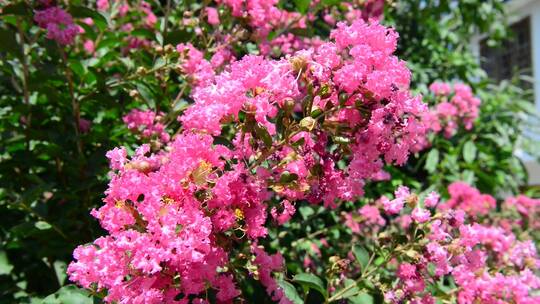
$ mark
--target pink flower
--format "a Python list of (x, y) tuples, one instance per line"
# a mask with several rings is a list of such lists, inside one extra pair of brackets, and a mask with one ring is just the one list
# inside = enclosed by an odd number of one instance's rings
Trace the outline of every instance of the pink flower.
[(460, 209), (472, 216), (486, 215), (492, 209), (496, 207), (496, 201), (492, 196), (480, 193), (478, 190), (463, 182), (455, 182), (449, 185), (448, 190), (450, 196), (450, 200), (443, 204), (439, 204), (439, 208), (444, 210), (449, 209)]
[(294, 206), (287, 200), (282, 201), (282, 208), (283, 210), (281, 214), (278, 214), (276, 207), (272, 207), (271, 214), (275, 221), (276, 220), (279, 225), (283, 225), (285, 223), (290, 220), (290, 219), (294, 214), (296, 210)]
[(98, 10), (103, 11), (105, 11), (109, 9), (109, 1), (107, 0), (98, 0), (97, 2), (97, 6)]
[(142, 111), (135, 109), (123, 117), (124, 122), (131, 131), (139, 135), (143, 138), (150, 138), (154, 137), (161, 141), (165, 143), (170, 140), (170, 136), (165, 130), (165, 126), (159, 121), (162, 117), (162, 112), (158, 115), (152, 111)]
[(220, 22), (219, 18), (219, 14), (216, 8), (210, 7), (206, 7), (206, 11), (208, 23), (212, 25), (218, 25)]
[(76, 35), (79, 34), (79, 27), (75, 25), (70, 14), (58, 7), (50, 7), (44, 10), (37, 11), (34, 16), (34, 19), (39, 26), (47, 30), (47, 38), (57, 41), (60, 45), (68, 45), (73, 43)]
[(385, 220), (382, 217), (380, 213), (378, 208), (369, 205), (365, 205), (359, 210), (359, 214), (365, 219), (366, 223), (373, 225), (383, 226), (385, 224)]
[(95, 46), (93, 41), (91, 40), (85, 40), (83, 46), (85, 50), (88, 54), (93, 54), (95, 51)]
[(440, 197), (439, 194), (433, 191), (429, 193), (425, 199), (424, 202), (425, 207), (430, 208), (432, 208), (436, 206), (439, 202)]
[(384, 196), (380, 198), (381, 202), (385, 211), (389, 214), (397, 214), (400, 212), (404, 205), (404, 200), (400, 198), (397, 198), (393, 200), (390, 200), (386, 197)]
[(418, 223), (422, 223), (426, 222), (430, 219), (431, 215), (431, 214), (428, 210), (421, 208), (416, 207), (412, 212), (412, 218)]

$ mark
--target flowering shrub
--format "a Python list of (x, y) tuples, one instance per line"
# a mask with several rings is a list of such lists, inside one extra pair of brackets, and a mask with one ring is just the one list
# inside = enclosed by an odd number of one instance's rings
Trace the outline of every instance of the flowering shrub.
[[(4, 249), (0, 249), (0, 284), (8, 291), (0, 296), (5, 301), (140, 303), (235, 303), (239, 302), (320, 303), (436, 303), (537, 303), (539, 284), (535, 232), (538, 200), (517, 192), (522, 181), (506, 182), (524, 171), (513, 154), (521, 137), (522, 114), (526, 109), (515, 86), (492, 88), (472, 81), (474, 63), (465, 78), (459, 65), (429, 76), (417, 67), (436, 57), (417, 58), (424, 48), (410, 42), (426, 34), (421, 31), (414, 36), (403, 25), (410, 1), (271, 1), (100, 1), (93, 2), (21, 1), (1, 6), (0, 36), (10, 43), (0, 46), (1, 88), (6, 88), (1, 125), (12, 138), (0, 138), (4, 145), (0, 197)], [(462, 18), (467, 25), (481, 27), (488, 15), (477, 19)], [(471, 5), (492, 5), (491, 15), (500, 14), (495, 3), (469, 1)], [(463, 7), (439, 5), (452, 16)], [(494, 125), (492, 114), (511, 111)], [(420, 20), (430, 25), (440, 12)], [(507, 140), (501, 142), (500, 127), (506, 126)], [(430, 5), (415, 5), (419, 11), (435, 9)], [(432, 44), (458, 41), (446, 37)], [(502, 198), (504, 190), (516, 196)]]
[[(420, 118), (427, 107), (408, 93), (409, 73), (403, 62), (392, 56), (398, 35), (377, 23), (369, 24), (359, 19), (348, 26), (341, 22), (331, 36), (334, 41), (322, 44), (318, 49), (300, 52), (284, 60), (267, 60), (262, 57), (247, 56), (233, 63), (212, 80), (198, 81), (192, 93), (194, 101), (179, 118), (183, 129), (164, 150), (151, 151), (149, 144), (141, 146), (133, 157), (127, 159), (124, 147), (108, 152), (113, 172), (104, 206), (92, 213), (111, 235), (96, 240), (93, 245), (76, 248), (74, 255), (76, 260), (68, 269), (70, 279), (89, 289), (94, 283), (98, 290), (107, 289), (106, 301), (135, 302), (169, 302), (204, 293), (209, 288), (216, 290), (217, 301), (229, 301), (239, 295), (235, 282), (250, 273), (240, 273), (232, 264), (252, 262), (260, 267), (278, 271), (284, 266), (280, 256), (269, 256), (256, 242), (268, 234), (266, 224), (269, 210), (279, 225), (285, 223), (295, 212), (295, 205), (302, 200), (332, 208), (341, 200), (352, 200), (362, 195), (364, 181), (379, 179), (387, 174), (382, 170), (383, 163), (402, 165), (406, 160), (410, 149), (425, 132)], [(142, 129), (142, 136), (147, 137), (155, 115), (134, 110), (124, 120), (130, 129)], [(283, 302), (284, 293), (269, 273), (260, 272), (261, 281), (272, 298)], [(213, 145), (214, 139), (211, 135), (224, 137), (232, 146)], [(349, 162), (345, 168), (336, 167), (337, 162)], [(237, 261), (229, 259), (240, 254), (245, 260)]]

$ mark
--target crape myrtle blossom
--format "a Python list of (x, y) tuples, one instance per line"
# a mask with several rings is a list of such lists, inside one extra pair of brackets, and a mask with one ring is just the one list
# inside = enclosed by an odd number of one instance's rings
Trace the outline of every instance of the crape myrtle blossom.
[[(178, 119), (182, 127), (171, 140), (159, 117), (165, 114), (134, 109), (124, 119), (129, 129), (145, 137), (158, 137), (165, 145), (152, 150), (149, 144), (143, 145), (129, 158), (125, 148), (117, 148), (107, 153), (111, 163), (110, 181), (103, 206), (91, 212), (108, 234), (90, 245), (78, 247), (74, 253), (75, 260), (68, 268), (70, 279), (87, 288), (107, 291), (106, 302), (135, 303), (141, 301), (187, 303), (190, 298), (203, 298), (208, 290), (214, 292), (218, 301), (226, 303), (239, 296), (238, 281), (249, 277), (259, 279), (275, 302), (288, 303), (276, 279), (282, 276), (283, 260), (279, 254), (267, 254), (257, 241), (268, 236), (268, 225), (282, 225), (294, 217), (297, 202), (303, 200), (333, 208), (345, 200), (352, 200), (363, 195), (365, 181), (389, 178), (382, 166), (404, 164), (411, 150), (426, 133), (421, 118), (428, 107), (409, 92), (410, 73), (404, 62), (394, 56), (398, 35), (394, 31), (379, 24), (358, 20), (349, 24), (339, 23), (331, 35), (332, 41), (278, 60), (250, 55), (224, 66), (222, 72), (216, 73), (200, 51), (188, 44), (178, 45), (181, 70), (191, 78), (193, 102)], [(384, 225), (384, 220), (376, 211), (363, 208), (360, 213), (368, 225)], [(409, 195), (408, 189), (400, 188), (395, 192), (402, 200)], [(214, 141), (219, 137), (228, 144), (221, 145)], [(349, 165), (338, 166), (339, 161)]]
[(170, 140), (170, 136), (165, 130), (165, 125), (159, 121), (163, 118), (163, 113), (159, 113), (157, 114), (152, 111), (143, 111), (135, 109), (126, 114), (123, 118), (123, 122), (125, 123), (129, 130), (139, 135), (143, 138), (150, 138), (154, 137), (160, 141), (165, 143)]
[(425, 118), (429, 122), (431, 131), (437, 133), (443, 131), (445, 137), (449, 138), (455, 134), (461, 123), (465, 130), (471, 130), (474, 122), (479, 115), (479, 108), (481, 101), (473, 95), (472, 90), (469, 86), (461, 83), (451, 84), (440, 82), (434, 82), (429, 86), (430, 91), (434, 93), (436, 97), (439, 101)]
[[(408, 194), (406, 198), (408, 208), (402, 208), (398, 217), (393, 210), (388, 214), (391, 218), (389, 225), (399, 227), (401, 218), (410, 214), (416, 222), (414, 231), (418, 239), (413, 243), (402, 244), (392, 261), (396, 266), (394, 275), (397, 282), (385, 291), (385, 300), (390, 303), (436, 303), (431, 291), (438, 289), (443, 278), (452, 279), (456, 288), (445, 291), (446, 295), (460, 304), (479, 303), (539, 303), (540, 297), (535, 293), (540, 287), (540, 278), (537, 274), (540, 266), (540, 262), (535, 245), (531, 240), (522, 240), (515, 234), (499, 226), (476, 222), (476, 212), (470, 213), (470, 206), (475, 202), (480, 205), (484, 204), (482, 194), (475, 189), (461, 182), (450, 186), (451, 197), (449, 201), (456, 201), (456, 186), (471, 195), (467, 196), (468, 204), (441, 203), (445, 205), (453, 205), (452, 209), (435, 210), (433, 203), (426, 204), (428, 200), (433, 200), (436, 195), (432, 192), (422, 201), (414, 194)], [(397, 238), (403, 231), (387, 229), (388, 238)], [(396, 198), (402, 198), (408, 189), (403, 187), (395, 193)], [(521, 195), (518, 200), (531, 202), (536, 201)], [(385, 208), (378, 203), (370, 208)], [(516, 198), (510, 198), (511, 204), (515, 204)]]
[(68, 45), (73, 44), (75, 36), (79, 34), (80, 30), (79, 26), (74, 23), (71, 15), (61, 8), (56, 6), (52, 6), (45, 9), (36, 11), (34, 17), (35, 22), (42, 28), (47, 30), (47, 38), (55, 41), (62, 45)]

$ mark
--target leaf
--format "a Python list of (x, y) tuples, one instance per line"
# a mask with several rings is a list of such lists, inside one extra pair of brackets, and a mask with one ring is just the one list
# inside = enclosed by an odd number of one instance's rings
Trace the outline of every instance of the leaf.
[(259, 124), (255, 125), (255, 132), (258, 138), (262, 140), (267, 148), (273, 147), (272, 146), (273, 139), (267, 129), (263, 126)]
[(63, 261), (58, 260), (53, 263), (53, 265), (56, 275), (57, 279), (60, 286), (64, 285), (64, 283), (67, 277), (66, 271), (67, 269), (67, 264)]
[(475, 160), (476, 156), (477, 149), (475, 145), (472, 141), (467, 141), (464, 146), (463, 149), (463, 157), (466, 163), (471, 163)]
[(340, 295), (333, 300), (335, 300), (346, 299), (350, 297), (355, 296), (359, 291), (359, 289), (356, 282), (355, 281), (350, 279), (346, 279), (344, 283), (344, 287), (336, 291), (333, 296), (338, 295), (338, 294)]
[(360, 264), (362, 269), (362, 271), (366, 268), (369, 262), (369, 254), (367, 250), (363, 247), (359, 245), (354, 245), (352, 250), (355, 257)]
[(15, 32), (5, 29), (0, 28), (0, 41), (3, 43), (0, 43), (0, 50), (2, 50), (10, 53), (20, 58), (22, 57), (22, 54), (21, 49), (18, 44), (15, 36)]
[(299, 209), (301, 215), (304, 220), (305, 220), (311, 216), (311, 215), (315, 214), (315, 212), (311, 206), (301, 206)]
[(93, 304), (93, 299), (87, 291), (80, 289), (74, 285), (68, 285), (61, 288), (56, 292), (48, 296), (43, 300), (42, 304)]
[(373, 296), (370, 295), (366, 293), (361, 293), (361, 294), (353, 296), (348, 298), (350, 304), (373, 304), (374, 302)]
[(328, 295), (327, 291), (322, 280), (317, 276), (313, 274), (307, 273), (302, 273), (295, 276), (294, 275), (293, 281), (297, 282), (302, 285), (312, 289), (319, 291), (326, 299)]
[(9, 275), (14, 267), (9, 261), (6, 252), (2, 250), (0, 250), (0, 275)]
[(81, 6), (70, 6), (69, 11), (73, 17), (78, 18), (92, 18), (92, 19), (98, 28), (103, 31), (103, 30), (107, 28), (108, 23), (106, 18), (98, 12), (91, 9), (87, 7)]
[(299, 177), (297, 174), (288, 172), (289, 171), (284, 171), (280, 177), (280, 178), (279, 182), (285, 184), (292, 182), (298, 179)]
[(1, 15), (13, 15), (26, 16), (30, 16), (31, 14), (31, 10), (29, 6), (23, 1), (20, 1), (22, 2), (7, 5), (1, 9)]
[(303, 14), (305, 14), (307, 11), (311, 2), (310, 0), (294, 0), (295, 5), (299, 12)]
[(288, 282), (284, 280), (279, 280), (279, 286), (282, 288), (286, 298), (293, 302), (295, 304), (303, 304), (304, 302), (298, 294), (297, 290), (296, 289), (293, 285)]
[(339, 4), (340, 4), (341, 0), (322, 0), (322, 3), (326, 6), (333, 6)]
[(439, 160), (439, 152), (437, 149), (433, 149), (428, 153), (426, 161), (424, 168), (430, 173), (433, 173), (437, 167)]
[(39, 229), (40, 230), (46, 230), (51, 228), (52, 226), (48, 223), (44, 221), (39, 221), (35, 223), (35, 227)]
[(168, 32), (164, 39), (165, 43), (166, 44), (170, 44), (174, 45), (187, 42), (191, 40), (193, 36), (193, 34), (185, 30), (179, 29), (181, 30), (177, 30), (169, 32)]

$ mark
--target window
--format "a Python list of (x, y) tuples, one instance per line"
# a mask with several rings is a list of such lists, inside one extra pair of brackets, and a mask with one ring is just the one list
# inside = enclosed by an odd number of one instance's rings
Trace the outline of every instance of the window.
[[(481, 64), (482, 68), (486, 71), (489, 77), (497, 81), (513, 78), (517, 73), (527, 75), (532, 75), (531, 35), (530, 18), (527, 17), (515, 23), (511, 27), (512, 36), (498, 47), (488, 47), (486, 38), (480, 42), (480, 54), (482, 58)], [(530, 88), (533, 87), (529, 83), (524, 86)]]

